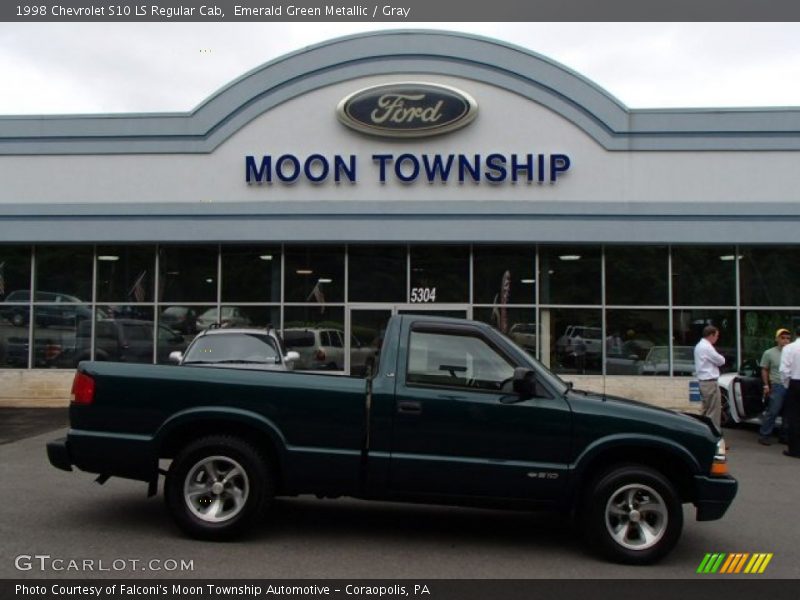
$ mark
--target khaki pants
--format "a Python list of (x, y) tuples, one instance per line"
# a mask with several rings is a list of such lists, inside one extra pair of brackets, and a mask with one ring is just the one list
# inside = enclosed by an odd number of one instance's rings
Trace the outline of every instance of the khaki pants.
[(709, 381), (699, 381), (699, 388), (702, 404), (703, 414), (711, 418), (716, 427), (721, 430), (721, 395), (717, 380), (711, 380)]

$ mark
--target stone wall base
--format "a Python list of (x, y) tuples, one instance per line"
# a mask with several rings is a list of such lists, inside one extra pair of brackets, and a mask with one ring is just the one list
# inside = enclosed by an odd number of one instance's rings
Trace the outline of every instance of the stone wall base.
[(562, 379), (573, 382), (576, 388), (635, 400), (663, 408), (689, 412), (700, 412), (700, 402), (689, 402), (689, 383), (694, 380), (690, 377), (622, 376), (610, 376), (606, 377), (590, 375), (563, 375)]
[(0, 407), (65, 407), (69, 405), (69, 401), (74, 371), (68, 370), (51, 370), (1, 369), (0, 374)]

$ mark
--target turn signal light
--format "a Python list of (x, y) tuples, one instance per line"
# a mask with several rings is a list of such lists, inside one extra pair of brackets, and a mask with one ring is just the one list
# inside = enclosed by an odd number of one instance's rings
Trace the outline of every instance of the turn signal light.
[(89, 376), (81, 372), (77, 372), (74, 378), (72, 387), (70, 400), (72, 405), (89, 405), (93, 403), (95, 394), (95, 381)]
[(720, 438), (717, 443), (717, 448), (712, 462), (710, 474), (714, 476), (722, 476), (728, 474), (727, 447), (724, 438)]
[(722, 461), (719, 462), (715, 460), (712, 464), (711, 469), (711, 475), (719, 476), (726, 475), (729, 473), (728, 465), (727, 461), (722, 462)]

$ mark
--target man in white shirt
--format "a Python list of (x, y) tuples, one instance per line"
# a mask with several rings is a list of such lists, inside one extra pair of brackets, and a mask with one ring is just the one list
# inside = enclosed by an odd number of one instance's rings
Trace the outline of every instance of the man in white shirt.
[(725, 358), (717, 352), (713, 345), (719, 338), (719, 331), (714, 325), (707, 325), (702, 332), (703, 337), (694, 348), (694, 359), (696, 376), (699, 381), (699, 387), (703, 410), (703, 414), (711, 418), (717, 429), (721, 429), (721, 396), (718, 384), (719, 368), (725, 364)]
[(784, 402), (784, 407), (787, 430), (788, 448), (783, 453), (788, 456), (800, 458), (800, 325), (796, 330), (797, 337), (795, 341), (785, 346), (781, 353), (780, 375), (787, 390)]

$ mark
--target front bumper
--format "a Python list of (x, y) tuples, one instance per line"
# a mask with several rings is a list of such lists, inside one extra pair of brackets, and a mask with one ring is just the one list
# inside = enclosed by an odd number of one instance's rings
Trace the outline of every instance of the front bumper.
[(738, 482), (732, 477), (720, 477), (694, 476), (695, 488), (695, 505), (697, 509), (696, 517), (697, 521), (707, 521), (720, 519), (725, 513), (735, 497), (738, 489)]

